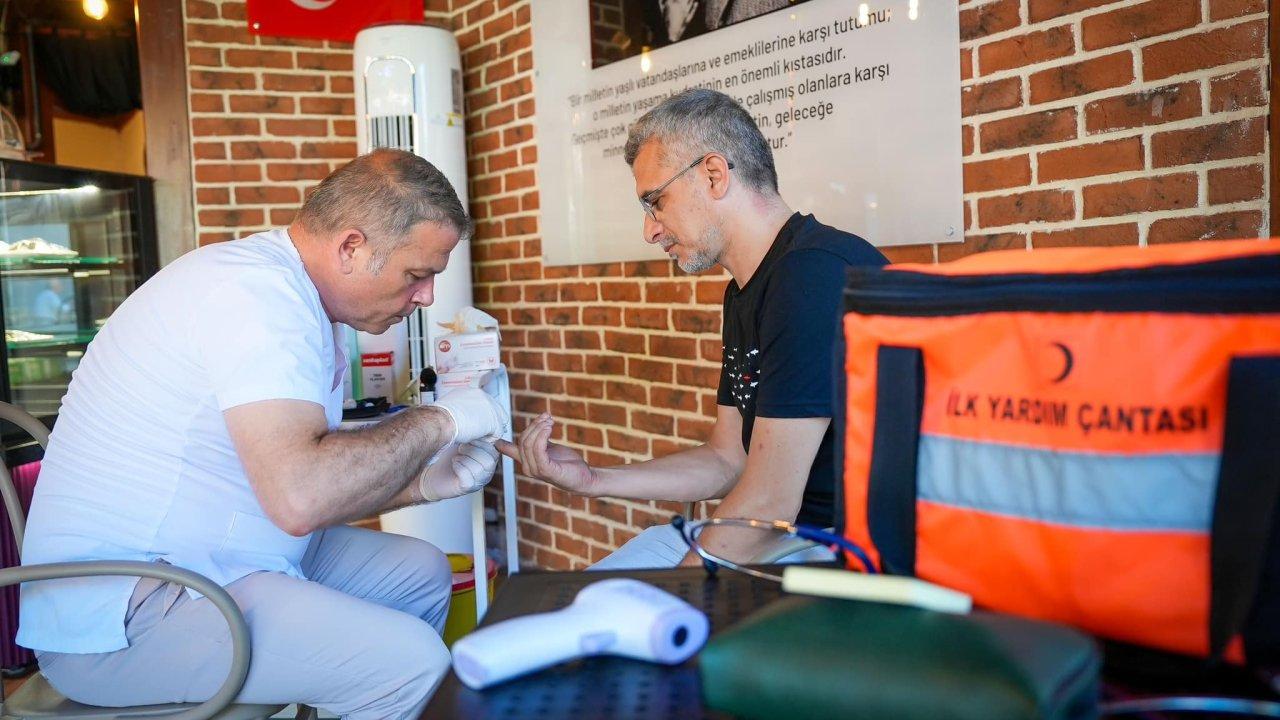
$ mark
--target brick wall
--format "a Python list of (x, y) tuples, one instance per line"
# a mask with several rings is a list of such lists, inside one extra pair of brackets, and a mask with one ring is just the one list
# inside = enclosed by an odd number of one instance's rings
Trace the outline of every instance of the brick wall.
[[(1266, 235), (1267, 0), (961, 0), (965, 243), (888, 250), (894, 261), (943, 261), (988, 249), (1161, 242)], [(545, 409), (562, 419), (558, 440), (582, 450), (592, 463), (619, 463), (669, 453), (705, 439), (712, 422), (719, 357), (719, 305), (727, 276), (719, 272), (687, 277), (666, 260), (545, 268), (540, 260), (529, 0), (432, 0), (428, 16), (454, 29), (464, 55), (471, 207), (478, 225), (473, 250), (476, 303), (507, 323), (504, 339), (517, 404), (516, 429)], [(243, 3), (187, 0), (198, 215), (202, 242), (221, 239), (287, 220), (306, 186), (355, 152), (348, 45), (255, 39), (244, 32)], [(519, 483), (521, 555), (526, 562), (559, 569), (583, 566), (683, 506), (577, 498), (524, 478)]]
[[(306, 190), (356, 154), (351, 43), (302, 39), (257, 37), (248, 31), (243, 0), (185, 0), (186, 39), (197, 231), (200, 244), (230, 239), (289, 223)], [(427, 2), (426, 20), (447, 24), (446, 0)]]

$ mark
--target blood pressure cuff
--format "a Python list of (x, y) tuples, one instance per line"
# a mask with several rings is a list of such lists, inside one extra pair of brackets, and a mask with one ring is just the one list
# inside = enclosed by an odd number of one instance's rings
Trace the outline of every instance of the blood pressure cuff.
[(1070, 624), (1105, 638), (1187, 655), (1254, 664), (1280, 661), (1280, 523), (1276, 523), (1280, 478), (1280, 241), (1197, 242), (1149, 248), (1077, 248), (985, 253), (943, 265), (899, 265), (880, 270), (852, 268), (846, 288), (837, 384), (838, 520), (843, 535), (865, 547), (887, 573), (915, 576), (969, 593), (980, 607)]
[(1099, 655), (1092, 640), (1070, 628), (1004, 615), (977, 611), (968, 615), (954, 615), (895, 605), (796, 596), (771, 604), (732, 628), (714, 636), (698, 657), (704, 697), (708, 706), (741, 718), (849, 718), (992, 720), (1072, 720), (1097, 717)]

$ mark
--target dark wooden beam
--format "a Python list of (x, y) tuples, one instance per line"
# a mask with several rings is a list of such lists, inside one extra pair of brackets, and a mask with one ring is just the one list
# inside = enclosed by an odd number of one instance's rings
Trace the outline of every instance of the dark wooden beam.
[(187, 110), (188, 85), (182, 3), (171, 0), (136, 0), (138, 12), (138, 50), (145, 125), (146, 161), (148, 175), (155, 179), (156, 224), (161, 266), (197, 246), (194, 216), (190, 128)]

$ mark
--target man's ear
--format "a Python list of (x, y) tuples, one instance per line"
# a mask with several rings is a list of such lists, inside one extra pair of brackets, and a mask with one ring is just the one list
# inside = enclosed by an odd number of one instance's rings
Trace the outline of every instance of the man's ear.
[(728, 193), (732, 180), (727, 160), (717, 153), (711, 153), (705, 161), (705, 167), (709, 184), (709, 192), (712, 198), (718, 200), (723, 198)]
[(356, 228), (347, 228), (338, 234), (340, 240), (337, 246), (339, 268), (342, 274), (351, 274), (356, 268), (356, 255), (360, 252), (368, 250), (368, 240), (362, 231)]

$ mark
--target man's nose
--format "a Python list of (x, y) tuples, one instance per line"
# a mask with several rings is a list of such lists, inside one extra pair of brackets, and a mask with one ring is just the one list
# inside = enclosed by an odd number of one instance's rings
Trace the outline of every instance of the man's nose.
[(411, 301), (416, 305), (420, 307), (426, 307), (432, 304), (434, 297), (434, 275), (430, 280), (419, 288), (411, 297)]
[(664, 227), (661, 222), (655, 219), (649, 214), (645, 212), (643, 231), (645, 241), (650, 244), (656, 244), (664, 233)]

